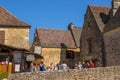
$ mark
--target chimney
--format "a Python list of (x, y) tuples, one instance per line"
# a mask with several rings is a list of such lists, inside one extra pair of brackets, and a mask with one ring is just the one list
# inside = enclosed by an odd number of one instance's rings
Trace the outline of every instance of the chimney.
[(120, 5), (120, 0), (112, 0), (112, 8), (111, 12), (112, 10), (111, 16), (114, 16)]
[(71, 22), (68, 26), (68, 30), (70, 30), (74, 28), (74, 26)]

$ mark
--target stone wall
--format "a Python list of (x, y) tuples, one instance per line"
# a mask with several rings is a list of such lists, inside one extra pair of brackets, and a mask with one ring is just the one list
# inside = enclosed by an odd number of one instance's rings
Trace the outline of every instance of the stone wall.
[(61, 49), (59, 48), (42, 48), (42, 55), (44, 58), (44, 62), (45, 66), (49, 66), (51, 64), (49, 63), (54, 63), (55, 64), (59, 63), (60, 59), (60, 57)]
[(89, 6), (85, 15), (84, 25), (82, 30), (80, 42), (80, 48), (81, 52), (80, 57), (81, 60), (86, 61), (93, 60), (95, 64), (97, 67), (101, 67), (104, 66), (104, 62), (103, 58), (104, 60), (104, 54), (103, 56), (104, 52), (103, 45), (103, 40), (102, 29), (100, 29), (100, 28), (96, 22), (96, 21), (94, 17), (89, 8)]
[[(79, 60), (79, 53), (80, 55), (79, 51), (80, 52), (79, 48), (72, 49), (68, 49), (54, 48), (42, 48), (42, 55), (44, 58), (44, 63), (46, 67), (50, 65), (50, 63), (53, 63), (55, 65), (61, 61), (61, 60), (66, 62), (67, 64), (67, 66), (68, 64), (70, 68), (71, 67), (75, 64), (73, 63), (77, 63)], [(67, 59), (66, 56), (66, 50), (70, 50), (74, 51), (74, 59)]]
[(27, 27), (20, 27), (22, 28), (18, 27), (3, 27), (5, 28), (1, 27), (0, 26), (0, 30), (5, 31), (5, 44), (7, 45), (14, 46), (12, 47), (24, 48), (29, 49), (29, 28)]
[(8, 80), (120, 80), (120, 66), (113, 66), (109, 67), (106, 67), (102, 68), (104, 67), (94, 68), (89, 69), (75, 70), (61, 71), (51, 72), (47, 72), (31, 73), (21, 73), (9, 75)]
[(120, 65), (120, 27), (109, 31), (105, 33), (104, 34), (104, 41), (105, 45), (106, 57), (106, 66), (111, 66)]

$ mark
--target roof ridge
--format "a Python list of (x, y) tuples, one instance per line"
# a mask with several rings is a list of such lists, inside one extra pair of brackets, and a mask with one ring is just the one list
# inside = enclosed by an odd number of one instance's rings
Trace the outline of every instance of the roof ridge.
[(42, 28), (38, 27), (40, 28), (35, 28), (38, 29), (48, 30), (52, 30), (61, 31), (70, 31), (68, 30), (61, 30), (48, 28)]
[(105, 7), (108, 8), (112, 8), (109, 6), (105, 6), (93, 5), (87, 5), (90, 7), (99, 7), (103, 8)]

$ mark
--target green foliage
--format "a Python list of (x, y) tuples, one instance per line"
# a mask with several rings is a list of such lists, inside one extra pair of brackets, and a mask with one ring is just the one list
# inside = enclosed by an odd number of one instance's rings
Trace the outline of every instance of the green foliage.
[(5, 79), (3, 78), (7, 78), (7, 73), (5, 72), (0, 72), (0, 80)]

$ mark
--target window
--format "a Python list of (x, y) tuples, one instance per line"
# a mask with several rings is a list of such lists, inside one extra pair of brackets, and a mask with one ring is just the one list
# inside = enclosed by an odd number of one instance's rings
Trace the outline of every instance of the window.
[(90, 38), (88, 41), (88, 53), (91, 54), (92, 54), (92, 42)]
[(69, 59), (74, 59), (74, 51), (68, 50), (66, 52), (66, 58)]

